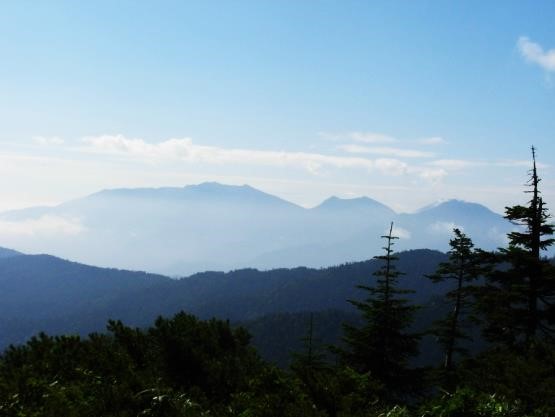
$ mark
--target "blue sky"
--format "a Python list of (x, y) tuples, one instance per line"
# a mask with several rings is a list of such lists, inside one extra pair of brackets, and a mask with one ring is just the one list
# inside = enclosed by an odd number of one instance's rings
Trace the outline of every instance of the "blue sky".
[(522, 201), (530, 144), (538, 146), (547, 203), (555, 201), (555, 2), (339, 1), (95, 2), (11, 2), (2, 3), (0, 17), (0, 166), (3, 194), (0, 209), (57, 203), (105, 188), (178, 185), (214, 180), (234, 184), (247, 183), (308, 207), (333, 194), (345, 197), (367, 195), (405, 212), (445, 197), (477, 201), (501, 212), (504, 206)]

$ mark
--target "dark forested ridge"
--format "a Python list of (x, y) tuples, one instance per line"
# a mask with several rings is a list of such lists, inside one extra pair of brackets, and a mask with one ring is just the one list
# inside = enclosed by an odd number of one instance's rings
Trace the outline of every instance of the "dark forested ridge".
[[(346, 300), (358, 296), (356, 286), (367, 279), (378, 266), (375, 260), (353, 263), (322, 269), (299, 268), (262, 271), (250, 269), (227, 272), (207, 272), (176, 280), (158, 275), (88, 266), (45, 255), (22, 255), (0, 259), (0, 331), (2, 347), (12, 343), (20, 343), (39, 331), (57, 334), (74, 333), (82, 335), (103, 329), (108, 319), (120, 319), (132, 325), (145, 326), (159, 315), (171, 315), (183, 310), (204, 318), (216, 317), (236, 321), (253, 320), (267, 314), (330, 310), (353, 311)], [(423, 276), (432, 272), (445, 257), (443, 253), (427, 250), (417, 250), (401, 253), (398, 267), (410, 272), (403, 279), (409, 287), (418, 290), (414, 296), (415, 302), (425, 302), (435, 295), (441, 294), (444, 288), (433, 284)]]
[[(282, 368), (287, 368), (294, 359), (293, 354), (303, 350), (303, 338), (305, 338), (311, 322), (313, 329), (313, 344), (324, 351), (324, 355), (329, 359), (331, 358), (325, 347), (342, 344), (343, 330), (343, 324), (361, 325), (361, 321), (359, 315), (352, 311), (338, 310), (323, 310), (314, 312), (280, 313), (268, 314), (255, 319), (236, 323), (247, 329), (252, 336), (251, 344), (255, 347), (260, 356), (268, 361), (277, 365)], [(437, 359), (437, 352), (434, 353)]]

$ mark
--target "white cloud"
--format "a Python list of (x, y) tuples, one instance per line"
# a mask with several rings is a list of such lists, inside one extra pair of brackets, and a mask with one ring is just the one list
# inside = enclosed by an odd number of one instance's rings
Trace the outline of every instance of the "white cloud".
[(396, 138), (384, 134), (371, 132), (352, 132), (348, 134), (348, 137), (354, 141), (358, 142), (367, 143), (394, 143), (398, 141)]
[[(411, 234), (409, 230), (403, 228), (396, 225), (394, 225), (392, 233), (394, 237), (395, 236), (401, 239), (409, 239), (411, 238)], [(389, 233), (389, 230), (386, 230), (384, 234), (384, 235)]]
[(429, 165), (446, 169), (453, 170), (459, 170), (474, 166), (478, 164), (477, 162), (465, 160), (451, 159), (439, 159), (441, 160), (436, 160), (429, 163)]
[(462, 231), (464, 231), (463, 227), (452, 222), (446, 222), (438, 221), (428, 226), (429, 233), (430, 232), (434, 234), (448, 235), (452, 234), (454, 229), (458, 229)]
[(0, 235), (2, 238), (26, 236), (27, 237), (42, 237), (66, 235), (76, 235), (86, 230), (84, 227), (77, 219), (70, 219), (58, 216), (45, 215), (38, 218), (19, 221), (0, 220)]
[(325, 132), (320, 132), (318, 135), (327, 140), (336, 141), (343, 141), (347, 140), (364, 143), (382, 144), (399, 142), (396, 138), (391, 136), (379, 133), (371, 132), (352, 131), (350, 132), (335, 133)]
[(555, 72), (555, 48), (545, 51), (542, 46), (529, 40), (529, 38), (523, 36), (518, 39), (517, 45), (519, 50), (521, 54), (527, 61), (538, 65), (547, 71), (551, 71)]
[[(256, 165), (271, 167), (299, 167), (313, 175), (319, 175), (324, 168), (349, 169), (363, 169), (369, 172), (378, 172), (386, 176), (416, 175), (420, 178), (432, 183), (436, 183), (447, 174), (446, 170), (414, 165), (410, 165), (396, 158), (381, 158), (373, 159), (351, 156), (335, 156), (316, 153), (276, 151), (266, 151), (243, 149), (230, 149), (212, 146), (196, 145), (190, 138), (172, 139), (157, 143), (149, 143), (141, 139), (133, 139), (127, 138), (122, 135), (102, 135), (104, 136), (84, 138), (85, 150), (92, 152), (124, 156), (134, 158), (153, 163), (173, 160), (194, 163)], [(371, 148), (373, 153), (398, 157), (426, 157), (434, 155), (428, 152), (424, 152), (394, 148)]]
[[(383, 174), (397, 176), (417, 171), (422, 178), (427, 178), (432, 171), (425, 168), (411, 167), (404, 162), (393, 158), (379, 158), (375, 160), (360, 157), (348, 156), (335, 156), (316, 153), (276, 151), (266, 151), (243, 149), (229, 149), (212, 146), (196, 145), (190, 138), (172, 139), (157, 143), (148, 143), (141, 139), (132, 139), (119, 135), (102, 135), (104, 136), (84, 138), (85, 150), (92, 152), (120, 155), (136, 158), (151, 162), (160, 162), (168, 160), (175, 160), (196, 163), (225, 164), (246, 164), (283, 167), (292, 166), (298, 166), (313, 174), (317, 174), (324, 168), (356, 168), (371, 171), (378, 171)], [(375, 154), (405, 157), (429, 156), (430, 153), (392, 148), (374, 148)]]
[[(532, 166), (532, 161), (530, 160), (501, 160), (501, 161), (494, 162), (496, 166), (505, 167), (518, 167), (531, 168)], [(539, 162), (536, 163), (537, 168), (544, 169), (548, 168), (551, 166), (548, 164), (546, 164)]]
[(64, 144), (64, 140), (61, 138), (56, 136), (54, 137), (34, 136), (32, 139), (35, 144), (42, 145), (60, 145)]
[(489, 239), (493, 240), (495, 242), (501, 247), (506, 247), (509, 243), (509, 239), (508, 239), (506, 231), (501, 231), (496, 227), (492, 227), (487, 231), (487, 235)]
[(327, 140), (338, 141), (350, 141), (358, 143), (378, 145), (393, 144), (406, 143), (416, 145), (423, 145), (427, 146), (432, 145), (438, 145), (447, 143), (444, 138), (437, 136), (415, 139), (401, 140), (392, 136), (376, 132), (372, 132), (350, 131), (352, 132), (338, 133), (334, 133), (320, 132), (319, 135)]
[(446, 142), (442, 137), (436, 136), (437, 137), (432, 137), (424, 138), (416, 140), (416, 143), (423, 145), (436, 145), (445, 144)]
[[(453, 159), (439, 159), (430, 162), (426, 165), (442, 168), (450, 171), (461, 170), (474, 167), (504, 167), (508, 168), (517, 167), (531, 168), (532, 162), (529, 160), (510, 160), (476, 161)], [(550, 167), (549, 165), (537, 162), (537, 167), (542, 169)]]
[(426, 158), (435, 156), (430, 152), (415, 150), (398, 148), (394, 147), (370, 147), (353, 144), (349, 144), (345, 145), (341, 145), (337, 148), (349, 153), (364, 154), (371, 154), (388, 156), (392, 156), (402, 158)]
[(385, 174), (392, 175), (403, 175), (407, 174), (410, 170), (409, 166), (405, 163), (396, 159), (380, 158), (375, 161), (375, 165), (377, 169), (381, 172)]
[(199, 162), (215, 164), (233, 163), (248, 164), (257, 164), (271, 166), (300, 166), (312, 173), (316, 173), (322, 166), (329, 166), (337, 168), (361, 168), (370, 169), (374, 168), (374, 162), (370, 159), (351, 157), (340, 157), (315, 153), (276, 151), (265, 151), (245, 149), (229, 149), (212, 146), (196, 145), (190, 138), (172, 139), (157, 143), (148, 143), (141, 139), (130, 139), (120, 135), (104, 135), (104, 136), (84, 138), (84, 141), (87, 145), (87, 150), (95, 152), (124, 155), (140, 158), (152, 162), (168, 160), (177, 160), (195, 163)]
[(423, 179), (427, 180), (429, 182), (433, 183), (437, 183), (441, 181), (442, 179), (448, 175), (448, 172), (444, 169), (439, 168), (441, 169), (421, 169), (419, 173), (419, 176)]
[(354, 144), (349, 144), (347, 145), (341, 145), (337, 147), (339, 149), (346, 152), (359, 154), (370, 153), (368, 150), (369, 149), (368, 147)]

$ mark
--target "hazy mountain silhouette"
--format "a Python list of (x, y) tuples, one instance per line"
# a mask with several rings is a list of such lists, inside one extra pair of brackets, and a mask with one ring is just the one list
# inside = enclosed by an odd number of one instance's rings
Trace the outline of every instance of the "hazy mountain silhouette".
[(391, 216), (396, 214), (392, 209), (377, 201), (367, 197), (361, 197), (349, 199), (344, 199), (334, 196), (333, 196), (323, 201), (320, 205), (318, 205), (311, 210), (315, 211), (332, 213), (333, 212), (344, 211), (348, 213), (360, 212), (363, 213), (372, 213), (374, 214), (379, 213)]
[[(500, 215), (479, 204), (455, 200), (451, 200), (429, 206), (410, 214), (397, 214), (378, 202), (374, 214), (370, 210), (362, 216), (357, 216), (358, 208), (347, 209), (349, 200), (333, 201), (334, 209), (326, 209), (328, 214), (327, 223), (336, 226), (336, 236), (341, 236), (340, 229), (343, 233), (344, 239), (322, 239), (317, 243), (300, 245), (261, 255), (253, 261), (252, 265), (260, 267), (269, 266), (275, 267), (304, 265), (313, 267), (361, 260), (379, 253), (382, 244), (377, 236), (384, 234), (390, 221), (395, 221), (395, 234), (401, 238), (396, 243), (396, 249), (403, 250), (418, 248), (426, 248), (444, 251), (448, 250), (448, 243), (453, 234), (453, 228), (457, 227), (462, 229), (473, 239), (477, 246), (491, 250), (495, 249), (505, 244), (506, 234), (513, 226)], [(349, 209), (349, 216), (342, 215)], [(359, 207), (356, 202), (353, 207)]]
[(16, 256), (23, 255), (19, 252), (15, 251), (14, 250), (0, 247), (0, 259), (13, 257)]
[(462, 227), (482, 248), (491, 249), (503, 245), (506, 232), (513, 227), (499, 215), (481, 205), (453, 200), (431, 206), (411, 214), (398, 214), (388, 207), (367, 197), (348, 199), (331, 197), (316, 207), (307, 209), (248, 186), (233, 186), (214, 183), (204, 183), (180, 188), (151, 188), (106, 190), (53, 207), (40, 207), (2, 213), (0, 220), (11, 223), (10, 230), (24, 229), (25, 233), (0, 234), (0, 243), (28, 253), (48, 253), (81, 262), (102, 266), (151, 271), (172, 275), (184, 275), (203, 270), (224, 270), (253, 266), (259, 268), (306, 266), (318, 267), (366, 259), (377, 254), (381, 245), (379, 237), (394, 220), (400, 238), (398, 249), (428, 248), (446, 251), (453, 226)]

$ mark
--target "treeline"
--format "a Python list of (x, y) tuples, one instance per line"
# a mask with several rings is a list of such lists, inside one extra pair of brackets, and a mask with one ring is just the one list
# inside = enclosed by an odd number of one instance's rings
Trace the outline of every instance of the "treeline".
[[(384, 240), (384, 254), (376, 257), (382, 266), (359, 289), (360, 297), (348, 301), (359, 311), (360, 319), (344, 326), (342, 344), (325, 347), (317, 341), (313, 318), (309, 317), (302, 349), (295, 354), (289, 369), (280, 369), (262, 360), (251, 346), (248, 331), (219, 320), (202, 321), (181, 312), (171, 319), (160, 318), (147, 330), (129, 327), (118, 321), (109, 321), (108, 334), (92, 334), (87, 338), (39, 335), (24, 345), (8, 348), (0, 359), (0, 416), (284, 416), (352, 417), (373, 416), (406, 417), (555, 416), (555, 268), (541, 253), (554, 243), (549, 213), (541, 195), (533, 148), (527, 204), (507, 207), (505, 217), (515, 224), (515, 230), (508, 235), (508, 246), (492, 253), (475, 248), (470, 236), (455, 228), (448, 256), (428, 279), (438, 285), (450, 284), (443, 300), (449, 308), (425, 331), (415, 331), (414, 321), (419, 308), (409, 290), (403, 288), (403, 271), (397, 268), (393, 223)], [(442, 352), (442, 360), (432, 367), (417, 367), (413, 359), (419, 354), (422, 337), (434, 337)], [(481, 341), (486, 343), (478, 353), (470, 348), (478, 328)]]

